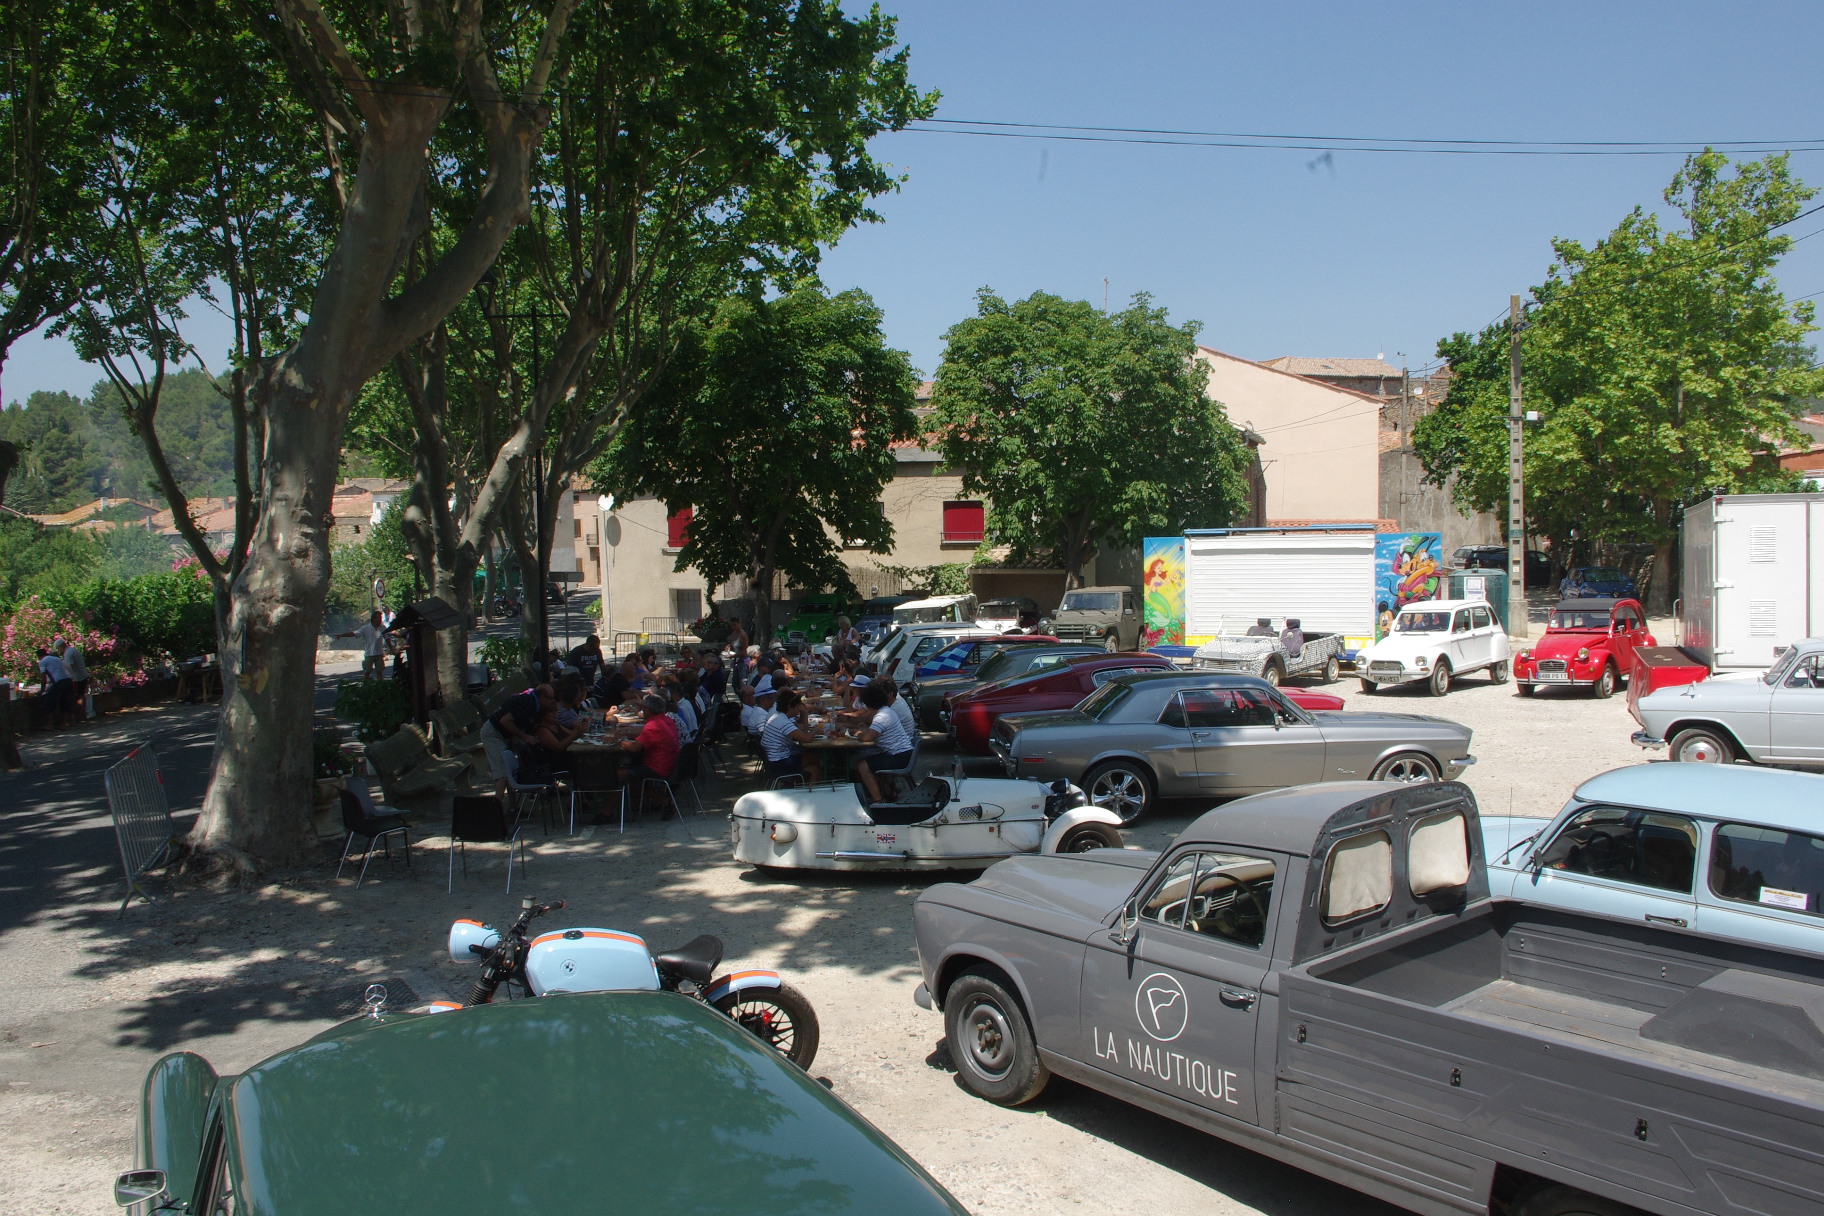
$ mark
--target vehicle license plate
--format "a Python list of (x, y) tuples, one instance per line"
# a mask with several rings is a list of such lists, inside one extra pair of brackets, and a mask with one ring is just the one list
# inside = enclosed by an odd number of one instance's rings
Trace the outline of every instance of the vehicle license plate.
[(1568, 683), (1570, 678), (1568, 673), (1540, 671), (1535, 677), (1538, 682), (1559, 682)]

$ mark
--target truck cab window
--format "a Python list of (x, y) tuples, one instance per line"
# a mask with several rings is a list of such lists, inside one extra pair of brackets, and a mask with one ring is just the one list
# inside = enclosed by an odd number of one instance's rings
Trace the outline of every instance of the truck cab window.
[(1418, 820), (1410, 830), (1408, 845), (1408, 880), (1411, 893), (1417, 897), (1466, 886), (1471, 872), (1471, 860), (1466, 821), (1462, 813), (1451, 811)]
[(1376, 830), (1345, 838), (1334, 845), (1327, 860), (1320, 898), (1321, 918), (1325, 925), (1333, 927), (1384, 908), (1391, 900), (1393, 883), (1392, 846), (1387, 831)]
[(1142, 904), (1141, 919), (1255, 949), (1264, 942), (1277, 864), (1268, 858), (1218, 852), (1188, 852), (1174, 859)]
[(1572, 817), (1538, 856), (1541, 867), (1685, 894), (1693, 891), (1697, 835), (1695, 824), (1684, 816), (1600, 806), (1585, 810)]
[(1714, 830), (1709, 870), (1710, 889), (1720, 898), (1794, 911), (1824, 914), (1824, 838), (1808, 834), (1740, 824), (1722, 824)]

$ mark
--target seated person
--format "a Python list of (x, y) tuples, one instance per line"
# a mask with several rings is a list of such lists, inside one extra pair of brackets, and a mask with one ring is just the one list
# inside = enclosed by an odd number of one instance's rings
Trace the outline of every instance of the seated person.
[(626, 702), (634, 690), (634, 682), (639, 674), (637, 657), (630, 655), (621, 661), (618, 670), (603, 675), (595, 684), (594, 697), (598, 704), (605, 709), (612, 709)]
[[(700, 731), (700, 718), (691, 692), (679, 678), (671, 676), (662, 691), (672, 706), (672, 713), (679, 723), (681, 744), (688, 744), (696, 741)], [(694, 689), (694, 680), (690, 683)]]
[(711, 651), (706, 651), (702, 658), (701, 688), (712, 703), (721, 703), (726, 692), (728, 681), (728, 675), (720, 655)]
[(900, 692), (896, 682), (891, 679), (880, 682), (887, 688), (891, 695), (890, 705), (906, 733), (908, 740), (917, 740), (919, 733), (915, 713), (910, 703)]
[(770, 656), (762, 655), (754, 660), (752, 687), (756, 695), (773, 692), (774, 663)]
[(861, 740), (875, 745), (855, 763), (855, 771), (865, 790), (870, 804), (883, 801), (882, 788), (875, 768), (902, 769), (910, 762), (913, 743), (902, 727), (898, 716), (891, 707), (892, 691), (885, 680), (869, 682), (860, 695), (863, 705), (871, 715), (867, 725), (857, 735)]
[(743, 694), (744, 705), (740, 715), (740, 722), (744, 730), (756, 741), (760, 739), (765, 723), (775, 708), (776, 695), (770, 691), (763, 693), (755, 693), (750, 689), (744, 689)]
[(532, 733), (532, 745), (520, 747), (522, 765), (544, 766), (554, 775), (568, 774), (570, 767), (567, 750), (580, 734), (580, 730), (574, 733), (566, 730), (558, 723), (559, 710), (555, 705), (541, 711)]
[(587, 728), (587, 720), (584, 713), (586, 707), (584, 690), (580, 681), (566, 681), (556, 689), (556, 721), (559, 728), (568, 735), (570, 741), (580, 738)]
[(654, 778), (668, 782), (675, 776), (680, 745), (676, 720), (671, 716), (667, 702), (655, 693), (642, 698), (641, 707), (646, 722), (637, 738), (622, 741), (619, 746), (622, 751), (638, 758), (621, 768), (620, 775), (623, 784)]
[(761, 735), (761, 746), (765, 762), (765, 774), (770, 779), (790, 775), (804, 775), (813, 785), (821, 780), (821, 769), (817, 759), (806, 755), (802, 745), (813, 741), (816, 737), (808, 727), (809, 709), (796, 691), (786, 691), (778, 696), (776, 708), (765, 721)]

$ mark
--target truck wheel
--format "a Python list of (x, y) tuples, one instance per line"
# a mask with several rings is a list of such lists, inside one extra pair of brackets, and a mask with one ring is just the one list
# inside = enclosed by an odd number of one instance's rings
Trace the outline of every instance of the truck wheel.
[(1276, 660), (1268, 662), (1263, 672), (1263, 677), (1270, 686), (1277, 687), (1282, 683), (1284, 676), (1284, 671)]
[(1150, 809), (1153, 796), (1151, 773), (1132, 761), (1110, 761), (1095, 767), (1085, 774), (1082, 785), (1092, 803), (1117, 815), (1125, 826), (1137, 821)]
[(1614, 663), (1605, 663), (1603, 670), (1592, 688), (1593, 696), (1598, 699), (1608, 699), (1615, 693), (1618, 681), (1616, 669)]
[(1365, 694), (1373, 694), (1377, 693), (1379, 688), (1378, 684), (1366, 678), (1362, 678), (1360, 682), (1361, 686), (1361, 691)]
[(1447, 694), (1451, 685), (1451, 669), (1448, 661), (1440, 658), (1434, 667), (1428, 683), (1428, 692), (1435, 697), (1441, 697)]
[(1009, 991), (988, 974), (973, 970), (956, 979), (944, 997), (946, 1032), (952, 1060), (965, 1087), (979, 1096), (1003, 1106), (1017, 1106), (1032, 1100), (1046, 1087), (1051, 1075), (1038, 1056), (1036, 1043), (1023, 1009)]
[(1087, 823), (1073, 828), (1060, 839), (1056, 851), (1058, 853), (1081, 853), (1100, 848), (1120, 848), (1124, 846), (1120, 834), (1113, 826), (1103, 823)]
[(1729, 740), (1716, 731), (1708, 728), (1690, 728), (1677, 733), (1670, 742), (1669, 751), (1671, 759), (1682, 762), (1728, 764), (1735, 762), (1734, 750)]
[(1333, 684), (1340, 678), (1340, 662), (1335, 656), (1331, 656), (1326, 662), (1322, 673), (1321, 682), (1325, 684)]
[(1118, 652), (1122, 649), (1118, 634), (1111, 632), (1105, 636), (1104, 645), (1105, 651), (1109, 653), (1114, 653)]
[(1638, 1210), (1567, 1186), (1551, 1185), (1535, 1192), (1511, 1209), (1511, 1216), (1639, 1216)]
[(1491, 682), (1496, 685), (1504, 685), (1508, 683), (1511, 675), (1509, 660), (1503, 660), (1494, 664), (1489, 670)]
[(1385, 759), (1374, 771), (1373, 780), (1416, 784), (1439, 781), (1440, 770), (1430, 757), (1417, 753), (1402, 753)]

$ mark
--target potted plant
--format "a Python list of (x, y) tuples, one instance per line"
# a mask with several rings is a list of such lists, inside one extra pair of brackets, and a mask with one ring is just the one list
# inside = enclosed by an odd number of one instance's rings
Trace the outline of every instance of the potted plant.
[(690, 624), (689, 632), (703, 643), (714, 644), (725, 642), (732, 632), (732, 623), (712, 612)]
[(313, 790), (312, 821), (318, 837), (326, 839), (341, 835), (340, 797), (350, 765), (343, 752), (340, 732), (333, 729), (319, 729), (314, 732), (312, 744), (314, 785)]

